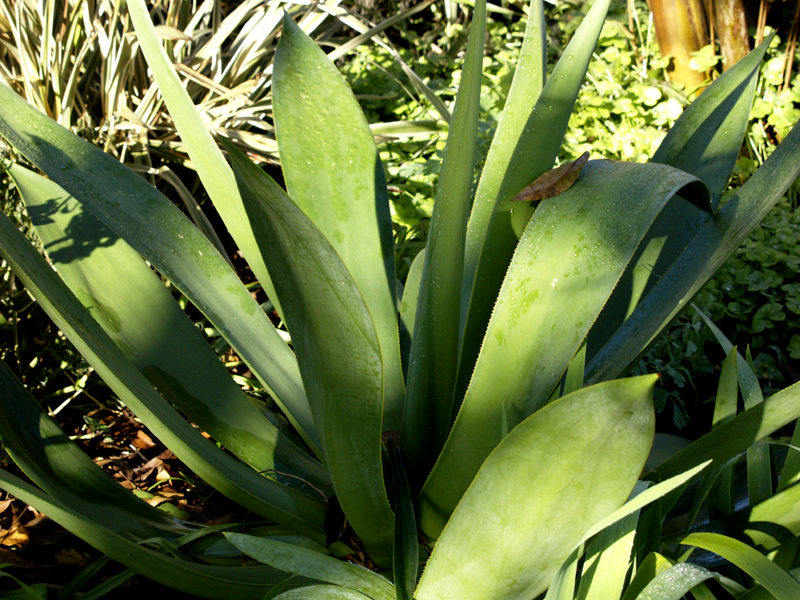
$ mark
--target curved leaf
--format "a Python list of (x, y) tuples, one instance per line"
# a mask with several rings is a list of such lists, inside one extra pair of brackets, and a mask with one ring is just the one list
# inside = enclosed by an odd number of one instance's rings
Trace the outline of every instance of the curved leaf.
[(262, 538), (236, 533), (225, 533), (226, 537), (231, 543), (245, 554), (278, 570), (297, 574), (352, 589), (364, 594), (375, 600), (395, 600), (394, 588), (391, 583), (379, 575), (362, 567), (355, 565), (302, 548)]
[(327, 471), (280, 433), (274, 425), (255, 408), (235, 383), (202, 336), (179, 307), (161, 281), (134, 250), (53, 182), (17, 165), (11, 165), (8, 170), (26, 204), (27, 211), (51, 261), (61, 276), (124, 353), (168, 400), (192, 421), (256, 470), (288, 472), (322, 489), (330, 483)]
[(143, 0), (131, 0), (127, 4), (128, 12), (137, 35), (138, 41), (162, 96), (194, 166), (210, 198), (240, 250), (270, 299), (280, 312), (280, 300), (274, 292), (270, 277), (258, 250), (257, 244), (240, 199), (233, 175), (229, 167), (179, 78), (159, 39)]
[(654, 435), (654, 414), (651, 402), (651, 392), (656, 376), (644, 376), (582, 389), (548, 405), (524, 421), (505, 438), (486, 460), (447, 524), (428, 563), (415, 596), (419, 600), (442, 600), (456, 598), (520, 600), (535, 597), (547, 587), (558, 569), (591, 526), (621, 506), (633, 488), (648, 453)]
[(596, 354), (587, 367), (586, 381), (595, 382), (615, 377), (642, 354), (659, 333), (686, 305), (760, 221), (800, 174), (800, 127), (796, 124), (789, 134), (757, 171), (726, 204), (719, 213), (700, 229), (668, 270), (604, 347)]
[(275, 54), (273, 82), (273, 105), (276, 131), (287, 190), (292, 199), (325, 236), (350, 272), (373, 319), (380, 348), (384, 381), (384, 412), (387, 430), (399, 430), (403, 412), (404, 386), (400, 357), (397, 321), (392, 226), (384, 174), (373, 136), (359, 105), (345, 81), (322, 51), (286, 14), (283, 21), (283, 31)]
[(37, 404), (4, 363), (0, 363), (0, 438), (4, 448), (26, 475), (48, 494), (59, 498), (81, 514), (93, 515), (97, 523), (119, 534), (141, 538), (179, 535), (190, 530), (161, 511), (149, 505), (118, 484), (88, 457)]
[(73, 134), (39, 112), (4, 86), (0, 86), (0, 134), (54, 181), (130, 245), (189, 298), (197, 308), (207, 316), (267, 388), (316, 454), (322, 455), (294, 355), (230, 267), (209, 242), (172, 203), (140, 177), (111, 157)]
[(510, 267), (492, 315), (471, 382), (447, 443), (421, 493), (420, 520), (425, 535), (435, 537), (486, 457), (499, 442), (503, 409), (507, 416), (509, 430), (541, 407), (547, 400), (605, 302), (650, 223), (669, 198), (678, 190), (704, 192), (704, 187), (686, 173), (661, 165), (590, 161), (575, 184), (557, 199), (543, 201), (526, 229)]
[(133, 364), (129, 362), (101, 327), (68, 289), (58, 276), (5, 215), (0, 214), (0, 253), (48, 315), (121, 400), (136, 414), (149, 429), (199, 476), (222, 493), (256, 513), (284, 524), (291, 525), (314, 539), (325, 539), (322, 530), (326, 509), (323, 502), (260, 475), (223, 451), (204, 437), (160, 396)]
[(771, 550), (781, 543), (800, 535), (800, 486), (792, 486), (779, 492), (757, 505), (740, 510), (733, 514), (711, 522), (704, 526), (704, 529), (725, 534), (745, 542), (763, 551)]
[[(222, 600), (233, 598), (245, 600), (261, 600), (269, 590), (287, 578), (287, 574), (265, 566), (245, 569), (241, 567), (220, 567), (183, 561), (157, 552), (125, 537), (117, 534), (96, 523), (89, 517), (75, 512), (58, 500), (43, 493), (27, 483), (0, 469), (0, 487), (24, 502), (33, 506), (68, 530), (119, 562), (157, 582), (200, 597)], [(297, 580), (294, 585), (307, 585), (315, 580)]]
[[(711, 193), (711, 214), (717, 207), (722, 193), (729, 180), (739, 154), (748, 123), (762, 59), (769, 44), (769, 39), (715, 80), (683, 113), (670, 130), (652, 158), (652, 162), (666, 164), (695, 175), (706, 183)], [(654, 223), (642, 247), (642, 251), (651, 240), (661, 240), (661, 249), (657, 260), (653, 261), (648, 276), (645, 292), (649, 292), (658, 280), (686, 247), (698, 230), (710, 220), (710, 214), (696, 209), (676, 197), (670, 201)], [(610, 299), (590, 337), (589, 361), (629, 315), (630, 295), (630, 281), (634, 276), (633, 269), (629, 269), (623, 277), (620, 285)], [(633, 258), (632, 266), (640, 262), (642, 252)]]
[(371, 557), (378, 565), (391, 563), (393, 516), (385, 490), (382, 466), (381, 431), (384, 384), (381, 352), (372, 317), (357, 285), (336, 251), (316, 226), (274, 181), (231, 144), (226, 144), (246, 209), (260, 241), (268, 267), (275, 276), (275, 285), (284, 302), (283, 308), (293, 329), (293, 343), (317, 427), (322, 435), (324, 451), (338, 501)]
[(720, 467), (758, 441), (769, 435), (778, 429), (800, 417), (800, 382), (783, 390), (719, 426), (652, 470), (648, 477), (657, 480), (674, 476), (707, 461), (712, 460), (707, 469)]
[(678, 563), (666, 569), (658, 574), (648, 583), (637, 597), (637, 600), (680, 600), (693, 588), (709, 579), (719, 578), (719, 575), (700, 566), (688, 563)]
[(778, 600), (795, 600), (800, 597), (800, 583), (796, 582), (790, 575), (774, 563), (754, 549), (739, 541), (728, 537), (713, 533), (691, 533), (677, 541), (682, 544), (696, 546), (715, 553), (726, 559), (740, 568), (772, 594)]

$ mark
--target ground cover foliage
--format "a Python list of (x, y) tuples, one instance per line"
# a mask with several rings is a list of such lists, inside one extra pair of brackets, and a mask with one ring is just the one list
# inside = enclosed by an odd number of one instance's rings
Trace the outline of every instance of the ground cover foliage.
[[(580, 107), (570, 126), (562, 160), (567, 161), (587, 145), (600, 139), (609, 145), (605, 156), (629, 159), (640, 159), (648, 155), (657, 147), (663, 134), (656, 127), (671, 124), (679, 114), (675, 104), (681, 102), (680, 94), (673, 94), (654, 77), (631, 81), (617, 87), (612, 81), (613, 76), (606, 79), (598, 79), (595, 73), (594, 91), (590, 91), (586, 103), (579, 102), (579, 107), (594, 106), (582, 115)], [(441, 142), (393, 142), (382, 151), (390, 176), (390, 189), (394, 194), (394, 207), (398, 225), (395, 232), (402, 258), (409, 259), (400, 263), (409, 266), (416, 251), (421, 245), (421, 238), (425, 233), (425, 218), (430, 216), (430, 203), (437, 181), (433, 175), (440, 171), (441, 155), (426, 153), (427, 149)], [(22, 336), (18, 342), (7, 348), (13, 348), (18, 369), (25, 370), (26, 379), (36, 382), (32, 388), (44, 397), (48, 407), (56, 410), (72, 395), (81, 398), (91, 397), (91, 391), (86, 391), (87, 384), (100, 384), (91, 370), (51, 326), (42, 324), (33, 326), (43, 333), (37, 337)], [(487, 79), (492, 83), (489, 93), (482, 95), (482, 105), (488, 118), (479, 126), (479, 153), (486, 154), (496, 121), (492, 120), (499, 114), (510, 83), (511, 67), (517, 50), (513, 43), (506, 45), (496, 42), (497, 51), (488, 65)], [(601, 37), (601, 46), (596, 53), (602, 58), (601, 66), (614, 75), (623, 72), (630, 73), (624, 57), (620, 58), (620, 46), (629, 36), (612, 32), (618, 25), (612, 25), (610, 29), (605, 29)], [(138, 487), (148, 487), (158, 485), (163, 492), (160, 496), (169, 500), (171, 494), (182, 494), (180, 490), (171, 488), (168, 481), (157, 484), (152, 478), (162, 472), (161, 482), (165, 480), (163, 473), (191, 478), (175, 467), (169, 468), (171, 458), (159, 448), (158, 459), (162, 461), (162, 470), (159, 471), (157, 461), (151, 460), (156, 466), (132, 479)], [(424, 96), (416, 92), (417, 102), (399, 103), (394, 113), (397, 118), (418, 122), (418, 127), (442, 128), (441, 124), (429, 122), (440, 120), (435, 111), (425, 104)], [(28, 296), (17, 289), (12, 275), (5, 279), (8, 285), (6, 299), (13, 310), (33, 322), (39, 317), (30, 306)], [(425, 81), (433, 90), (450, 87), (454, 89), (460, 77), (459, 73), (441, 73), (442, 64), (447, 64), (448, 46), (442, 42), (441, 47), (441, 62), (438, 66), (435, 58), (431, 60), (432, 68), (441, 74), (441, 82), (431, 78)], [(103, 415), (95, 413), (85, 415), (86, 430), (95, 440), (100, 436), (113, 448), (115, 435), (106, 436), (103, 427)], [(391, 92), (387, 93), (377, 86), (371, 87), (365, 84), (363, 91), (382, 98), (363, 102), (368, 108), (371, 101), (377, 107), (383, 102), (392, 102)], [(495, 37), (519, 40), (519, 32), (514, 33), (514, 27), (502, 22), (498, 24), (490, 24), (489, 31), (501, 32)], [(463, 39), (463, 27), (456, 23), (450, 26), (450, 34), (444, 37), (453, 41), (453, 55), (457, 56), (463, 45), (458, 42), (459, 34)], [(764, 325), (763, 330), (775, 330), (775, 323), (779, 321), (778, 310), (771, 308), (763, 313), (759, 322), (769, 323)], [(252, 381), (252, 375), (240, 362), (235, 354), (230, 356), (229, 364), (234, 370), (238, 367), (240, 382)], [(768, 218), (763, 227), (768, 230), (772, 227), (784, 234), (783, 242), (789, 243), (791, 226), (787, 226), (784, 219), (773, 225)], [(737, 252), (747, 255), (754, 266), (758, 262), (760, 267), (771, 267), (760, 264), (757, 239), (754, 247), (745, 247)], [(619, 102), (625, 110), (616, 110), (616, 104), (609, 105), (607, 98), (613, 97), (614, 89), (618, 95), (619, 100), (629, 99), (631, 103)], [(40, 357), (47, 353), (59, 360), (59, 369), (47, 368), (46, 361)], [(767, 339), (763, 342), (753, 341), (754, 349), (772, 345), (781, 348), (780, 341)], [(134, 436), (145, 449), (148, 443), (146, 434), (136, 426)], [(747, 275), (748, 292), (763, 293), (767, 288), (759, 289), (760, 283), (749, 288), (755, 278)], [(186, 509), (203, 505), (190, 499), (186, 502), (174, 501), (179, 507)], [(752, 159), (756, 164), (765, 158), (774, 146), (768, 143), (763, 146), (765, 152), (760, 156)], [(644, 127), (653, 137), (641, 136), (632, 139), (630, 133)], [(411, 48), (426, 45), (413, 38), (415, 29), (410, 29)], [(711, 308), (720, 308), (713, 303), (714, 299), (707, 300), (701, 296), (698, 300), (705, 303)], [(781, 276), (767, 272), (762, 274), (774, 283)], [(720, 285), (723, 291), (719, 295), (731, 291), (727, 280)], [(771, 266), (773, 271), (776, 264), (789, 259), (780, 256)], [(351, 82), (359, 77), (356, 67), (350, 77)], [(10, 333), (19, 332), (14, 326), (21, 323), (13, 320)], [(357, 64), (357, 60), (345, 63), (345, 71), (349, 72), (348, 65)], [(734, 274), (734, 281), (741, 286), (742, 278)], [(71, 377), (75, 380), (64, 385), (63, 377)], [(745, 326), (750, 334), (755, 333), (755, 326)], [(16, 204), (11, 203), (9, 213), (18, 210)], [(774, 131), (764, 130), (764, 136), (775, 135)], [(751, 305), (758, 306), (760, 299), (751, 299)], [(785, 115), (787, 104), (784, 98), (781, 105)], [(775, 123), (767, 123), (777, 129), (780, 122), (779, 118)], [(445, 93), (440, 96), (448, 100), (454, 96)], [(675, 363), (679, 364), (683, 357), (676, 354)], [(737, 300), (746, 294), (730, 295)], [(688, 340), (685, 345), (697, 344), (695, 340)], [(724, 305), (730, 311), (733, 300)], [(654, 57), (655, 67), (660, 69), (658, 60)], [(208, 331), (215, 339), (220, 341), (213, 331)], [(24, 223), (24, 217), (20, 212), (18, 219)], [(776, 304), (774, 297), (770, 297), (770, 304)], [(629, 96), (632, 87), (638, 92)], [(386, 120), (377, 112), (378, 120)], [(424, 60), (420, 70), (424, 75)], [(574, 33), (565, 27), (566, 34)], [(153, 504), (165, 501), (158, 498)], [(721, 319), (718, 312), (713, 318)], [(791, 294), (793, 287), (785, 291)], [(115, 426), (123, 421), (114, 421)], [(764, 112), (763, 117), (772, 113)], [(788, 307), (791, 299), (785, 302)], [(746, 297), (739, 304), (746, 302)], [(419, 37), (424, 37), (424, 31)]]

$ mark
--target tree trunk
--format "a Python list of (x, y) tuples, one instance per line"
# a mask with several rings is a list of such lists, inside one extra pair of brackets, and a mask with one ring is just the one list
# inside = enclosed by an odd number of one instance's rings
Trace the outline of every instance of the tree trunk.
[(750, 47), (746, 16), (743, 0), (713, 0), (715, 26), (720, 45), (721, 53), (725, 60), (723, 64), (723, 70), (727, 70), (749, 53)]
[(681, 84), (688, 90), (700, 87), (707, 78), (705, 74), (695, 71), (689, 67), (692, 52), (698, 51), (709, 43), (708, 32), (702, 0), (649, 0), (650, 9), (653, 15), (657, 38), (662, 56), (672, 55), (673, 59), (667, 72), (671, 80)]

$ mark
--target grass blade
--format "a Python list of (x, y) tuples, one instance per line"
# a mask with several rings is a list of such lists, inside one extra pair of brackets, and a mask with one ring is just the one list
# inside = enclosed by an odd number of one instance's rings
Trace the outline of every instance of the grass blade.
[[(56, 499), (47, 495), (3, 470), (0, 470), (0, 487), (24, 502), (36, 508), (68, 530), (85, 540), (110, 557), (155, 581), (181, 590), (190, 594), (214, 599), (225, 600), (233, 597), (245, 600), (261, 600), (271, 587), (280, 583), (288, 575), (265, 566), (246, 569), (239, 567), (222, 567), (186, 562), (156, 552), (125, 537), (116, 534), (96, 523), (89, 517), (74, 512), (68, 506)], [(298, 585), (302, 585), (303, 581), (298, 581)]]

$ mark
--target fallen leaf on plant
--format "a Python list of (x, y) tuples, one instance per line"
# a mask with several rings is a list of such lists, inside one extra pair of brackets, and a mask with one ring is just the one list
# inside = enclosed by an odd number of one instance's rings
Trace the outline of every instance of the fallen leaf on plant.
[(549, 199), (561, 194), (570, 188), (576, 180), (581, 170), (588, 160), (590, 152), (586, 151), (576, 160), (541, 174), (534, 182), (526, 186), (512, 201), (532, 201)]

